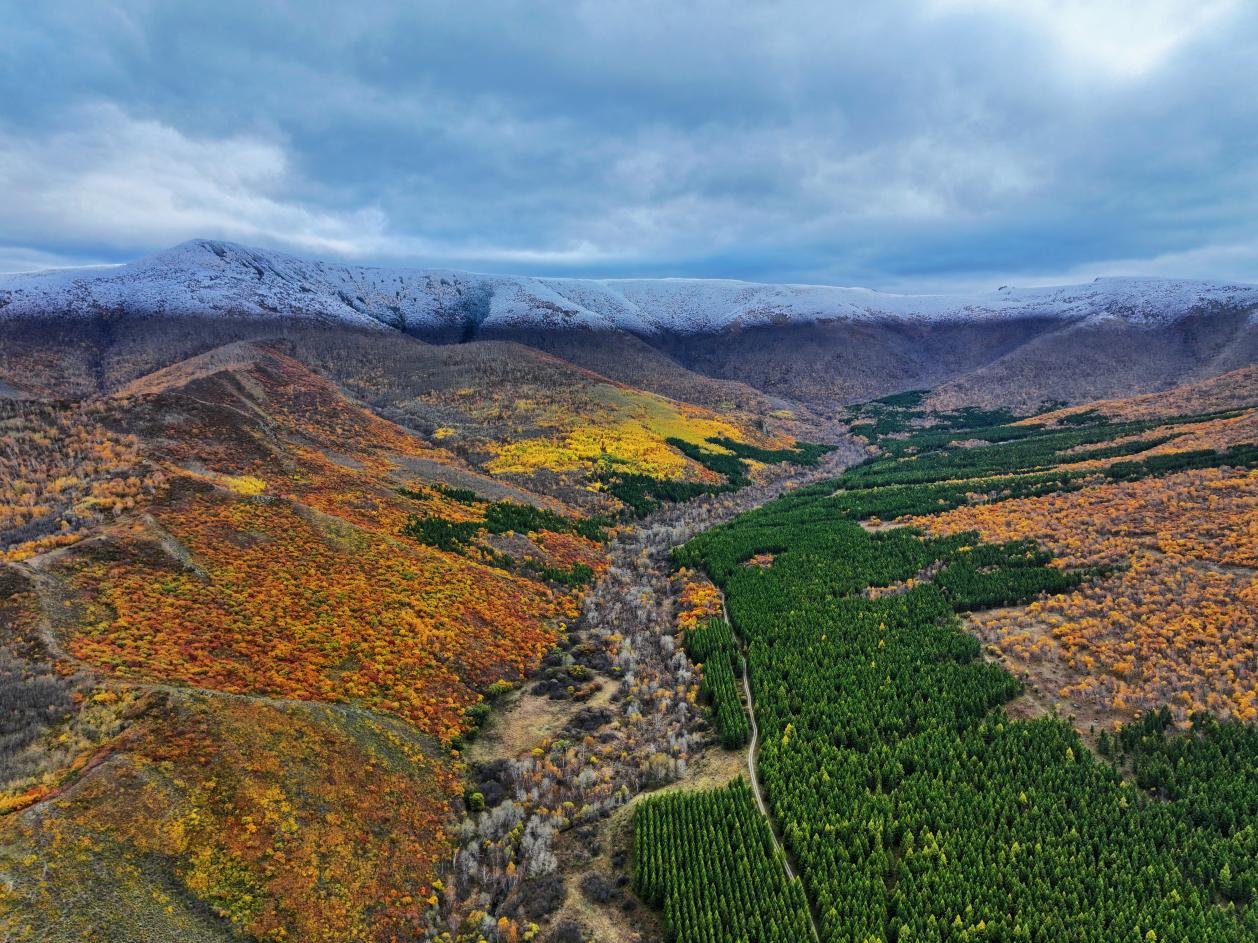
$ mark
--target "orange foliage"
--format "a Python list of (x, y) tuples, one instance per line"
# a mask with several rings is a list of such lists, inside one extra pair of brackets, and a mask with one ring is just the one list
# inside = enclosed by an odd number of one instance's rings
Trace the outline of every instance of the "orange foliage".
[(569, 569), (577, 563), (588, 565), (596, 573), (600, 573), (606, 569), (608, 564), (605, 551), (599, 544), (574, 534), (541, 531), (530, 535), (534, 543), (543, 551), (546, 561), (551, 565)]
[(677, 576), (683, 582), (678, 604), (678, 613), (676, 620), (677, 626), (685, 631), (706, 623), (708, 619), (719, 616), (722, 612), (721, 595), (718, 589), (703, 575), (682, 567)]
[(1074, 591), (1031, 604), (1027, 609), (1001, 610), (974, 616), (975, 629), (1015, 663), (1038, 675), (1055, 678), (1054, 686), (1062, 697), (1127, 714), (1171, 703), (1182, 718), (1196, 709), (1253, 720), (1258, 713), (1258, 696), (1252, 681), (1258, 671), (1258, 476), (1212, 469), (1128, 482), (1099, 485), (1070, 493), (963, 507), (937, 516), (906, 520), (939, 535), (977, 530), (985, 540), (1035, 539), (1066, 566), (1101, 565), (1117, 568), (1111, 575), (1086, 582)]
[(1064, 417), (1086, 413), (1098, 412), (1108, 417), (1125, 420), (1158, 418), (1170, 416), (1185, 416), (1254, 406), (1258, 401), (1258, 366), (1252, 364), (1225, 374), (1165, 391), (1127, 398), (1095, 401), (1029, 417), (1017, 424), (1041, 424), (1058, 425)]
[(0, 559), (20, 560), (50, 548), (75, 542), (83, 530), (132, 509), (161, 482), (160, 472), (142, 462), (138, 438), (111, 430), (103, 423), (108, 411), (99, 403), (64, 405), (0, 399), (0, 495)]
[[(437, 864), (447, 851), (446, 804), (459, 788), (449, 760), (428, 754), (415, 736), (395, 721), (316, 705), (271, 705), (232, 698), (158, 695), (117, 747), (112, 760), (68, 792), (7, 824), (6, 841), (17, 855), (27, 854), (42, 862), (42, 881), (34, 868), (19, 872), (7, 895), (23, 903), (18, 919), (83, 930), (75, 938), (100, 939), (93, 908), (64, 910), (64, 895), (75, 887), (116, 895), (122, 905), (110, 927), (122, 939), (147, 907), (177, 928), (184, 896), (199, 900), (252, 939), (334, 943), (414, 938), (420, 931)], [(155, 861), (169, 868), (182, 894), (150, 877)]]
[[(398, 535), (410, 514), (478, 522), (485, 505), (457, 501), (416, 477), (441, 464), (440, 477), (489, 495), (502, 493), (451, 453), (369, 413), (294, 360), (251, 345), (234, 345), (140, 380), (119, 394), (76, 408), (23, 406), (0, 451), (0, 471), (19, 482), (8, 518), (0, 506), (0, 534), (53, 514), (70, 523), (50, 536), (59, 544), (99, 536), (39, 565), (50, 592), (67, 603), (50, 614), (67, 653), (113, 679), (68, 722), (47, 735), (61, 744), (55, 757), (1, 795), (0, 870), (33, 854), (47, 880), (20, 881), (0, 897), (0, 931), (38, 938), (42, 926), (72, 926), (75, 938), (98, 939), (93, 921), (104, 909), (118, 914), (120, 938), (133, 927), (179, 939), (212, 909), (247, 937), (270, 940), (367, 941), (418, 938), (424, 913), (435, 904), (434, 865), (450, 850), (441, 825), (462, 785), (451, 757), (426, 753), (424, 734), (447, 742), (467, 729), (467, 710), (494, 681), (520, 678), (536, 664), (577, 610), (578, 594), (551, 588), (526, 566), (517, 574)], [(578, 564), (606, 570), (606, 549), (578, 535), (545, 532), (482, 538), (517, 557), (568, 570)], [(30, 627), (35, 598), (9, 593), (0, 623)], [(556, 814), (594, 816), (594, 809), (568, 809), (581, 794), (575, 786), (555, 804)], [(80, 894), (106, 895), (90, 913), (74, 905)], [(23, 542), (24, 555), (54, 544)], [(552, 511), (570, 513), (559, 501), (541, 499)], [(613, 750), (590, 740), (580, 751)]]
[(521, 677), (558, 636), (548, 620), (575, 614), (572, 600), (534, 582), (399, 538), (384, 537), (347, 525), (320, 525), (286, 503), (224, 499), (203, 494), (158, 514), (159, 523), (187, 548), (194, 566), (179, 566), (134, 542), (122, 559), (89, 558), (73, 575), (73, 581), (95, 604), (96, 617), (87, 620), (68, 643), (71, 653), (121, 678), (157, 683), (172, 682), (238, 693), (260, 693), (296, 699), (356, 701), (397, 714), (431, 735), (449, 739), (464, 728), (463, 711), (480, 698), (476, 691), (497, 679)]

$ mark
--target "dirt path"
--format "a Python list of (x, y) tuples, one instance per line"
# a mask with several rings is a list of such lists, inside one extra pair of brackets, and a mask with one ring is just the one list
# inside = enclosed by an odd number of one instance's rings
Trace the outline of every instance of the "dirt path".
[[(546, 765), (537, 761), (537, 735), (562, 731), (568, 708), (523, 692), (501, 703), (467, 756), (474, 762), (517, 759), (520, 764), (493, 771), (517, 812), (472, 815), (459, 824), (462, 834), (449, 868), (450, 906), (443, 918), (453, 929), (471, 912), (494, 913), (530, 906), (529, 918), (567, 936), (581, 928), (602, 943), (655, 943), (667, 937), (662, 915), (637, 899), (631, 889), (633, 811), (640, 796), (671, 790), (720, 788), (741, 775), (756, 783), (756, 754), (716, 749), (699, 705), (677, 694), (693, 681), (692, 665), (673, 645), (678, 588), (670, 549), (797, 486), (839, 474), (851, 461), (850, 449), (827, 454), (817, 467), (793, 468), (735, 492), (710, 495), (667, 506), (617, 531), (607, 551), (612, 564), (584, 594), (581, 618), (569, 629), (566, 650), (607, 656), (592, 671), (604, 685), (595, 705), (610, 718), (568, 746), (582, 754), (572, 762)], [(581, 810), (589, 799), (599, 814), (556, 830), (550, 809), (568, 803)], [(592, 787), (582, 783), (586, 752), (599, 755), (598, 776)], [(540, 892), (559, 880), (559, 899)], [(523, 870), (529, 883), (512, 876)], [(757, 807), (768, 813), (761, 796)]]
[[(759, 781), (757, 756), (759, 743), (759, 731), (749, 677), (747, 662), (740, 649), (740, 661), (744, 693), (750, 724), (751, 734), (747, 751), (747, 765), (750, 783), (758, 809), (767, 822), (773, 843), (780, 856), (788, 882), (798, 879), (786, 849), (780, 839), (777, 826), (765, 803)], [(813, 909), (813, 902), (805, 895), (808, 905), (808, 917), (813, 938), (816, 943), (820, 943), (820, 936)], [(717, 589), (721, 594), (722, 616), (733, 631), (733, 624), (730, 620), (723, 591)]]

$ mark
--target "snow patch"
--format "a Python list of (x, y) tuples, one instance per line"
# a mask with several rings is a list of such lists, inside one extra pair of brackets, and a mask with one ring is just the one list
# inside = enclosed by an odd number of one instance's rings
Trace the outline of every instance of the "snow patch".
[(640, 335), (709, 333), (761, 325), (845, 320), (980, 321), (1039, 316), (1091, 322), (1117, 321), (1152, 327), (1171, 323), (1195, 311), (1217, 306), (1258, 308), (1258, 285), (1150, 278), (1102, 278), (1083, 285), (1029, 289), (1008, 288), (975, 295), (922, 295), (883, 293), (864, 288), (762, 283), (709, 279), (587, 279), (496, 276), (437, 269), (389, 269), (321, 262), (219, 241), (194, 240), (127, 265), (0, 276), (0, 319), (48, 314), (83, 318), (114, 311), (153, 315), (282, 316), (375, 329), (446, 330), (463, 334), (479, 328), (626, 330)]

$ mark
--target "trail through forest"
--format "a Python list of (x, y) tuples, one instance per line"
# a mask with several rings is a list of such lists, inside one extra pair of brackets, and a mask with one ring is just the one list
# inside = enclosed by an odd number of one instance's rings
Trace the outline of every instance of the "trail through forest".
[[(757, 763), (757, 753), (759, 742), (758, 726), (746, 659), (741, 652), (741, 638), (739, 655), (743, 686), (751, 731), (747, 752), (747, 761), (749, 780), (758, 809), (768, 824), (771, 838), (779, 854), (788, 880), (795, 881), (797, 877), (791, 865), (789, 856), (779, 837), (776, 823), (769, 811), (763, 797), (759, 781)], [(813, 911), (813, 903), (808, 898), (808, 916), (813, 939), (820, 943), (820, 934)], [(721, 598), (722, 616), (733, 631), (734, 626), (730, 619), (723, 591), (719, 590)]]
[[(498, 756), (472, 765), (471, 788), (491, 787), (499, 796), (491, 809), (470, 816), (453, 828), (457, 847), (446, 883), (451, 888), (443, 924), (456, 929), (468, 913), (517, 914), (529, 909), (556, 925), (572, 918), (585, 923), (589, 912), (545, 913), (539, 905), (544, 887), (563, 888), (570, 855), (558, 843), (562, 833), (572, 831), (582, 851), (596, 844), (595, 825), (638, 795), (687, 779), (689, 761), (705, 747), (704, 709), (677, 694), (694, 682), (694, 666), (674, 643), (677, 587), (670, 551), (695, 535), (775, 498), (785, 490), (837, 475), (861, 455), (851, 441), (838, 437), (839, 447), (812, 467), (784, 467), (749, 487), (667, 506), (617, 531), (607, 549), (612, 564), (586, 592), (581, 619), (571, 627), (558, 652), (527, 683), (519, 698), (547, 698), (533, 690), (552, 675), (565, 679), (573, 666), (609, 690), (595, 709), (583, 704), (561, 730), (513, 756)], [(559, 824), (549, 810), (569, 807), (579, 813)], [(754, 753), (748, 759), (749, 775), (758, 792)], [(624, 920), (619, 906), (607, 905), (609, 919)], [(556, 907), (565, 895), (553, 894)]]

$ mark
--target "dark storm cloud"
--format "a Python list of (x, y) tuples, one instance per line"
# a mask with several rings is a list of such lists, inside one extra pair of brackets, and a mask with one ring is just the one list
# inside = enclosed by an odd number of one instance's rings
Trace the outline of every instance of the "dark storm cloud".
[(0, 270), (58, 261), (123, 259), (200, 235), (364, 261), (567, 274), (687, 274), (911, 286), (1044, 280), (1119, 272), (1258, 278), (1258, 108), (1258, 17), (1239, 1), (924, 0), (876, 3), (581, 3), (509, 2), (344, 5), (254, 2), (29, 4), (8, 14), (0, 81)]

